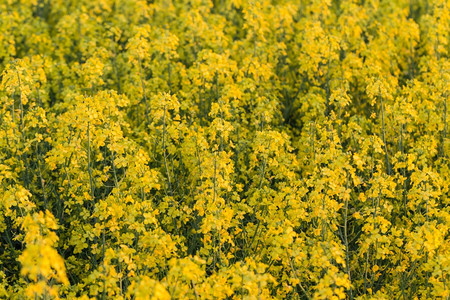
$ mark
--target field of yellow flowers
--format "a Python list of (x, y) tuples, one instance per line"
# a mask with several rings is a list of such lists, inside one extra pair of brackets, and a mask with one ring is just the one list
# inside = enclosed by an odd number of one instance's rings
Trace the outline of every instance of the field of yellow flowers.
[(449, 104), (450, 0), (4, 0), (0, 2), (0, 299), (450, 299), (450, 157)]

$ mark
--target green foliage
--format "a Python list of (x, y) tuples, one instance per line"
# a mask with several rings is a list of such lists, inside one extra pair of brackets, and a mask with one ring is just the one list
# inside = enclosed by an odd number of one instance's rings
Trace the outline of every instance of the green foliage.
[(448, 115), (450, 9), (448, 0), (340, 0), (185, 0), (181, 1), (105, 0), (0, 0), (0, 298), (25, 299), (448, 299), (450, 295), (450, 219), (449, 200), (450, 176)]

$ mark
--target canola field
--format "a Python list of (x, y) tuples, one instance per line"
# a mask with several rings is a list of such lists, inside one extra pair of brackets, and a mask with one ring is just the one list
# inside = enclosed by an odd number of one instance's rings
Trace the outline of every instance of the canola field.
[(350, 299), (450, 299), (450, 159), (449, 102), (450, 0), (0, 0), (0, 299)]

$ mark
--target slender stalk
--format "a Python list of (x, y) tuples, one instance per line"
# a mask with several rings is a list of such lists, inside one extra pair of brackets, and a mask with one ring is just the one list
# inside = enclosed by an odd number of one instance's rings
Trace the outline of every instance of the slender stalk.
[(194, 292), (195, 299), (198, 300), (199, 298), (198, 293), (196, 289), (196, 286), (193, 280), (191, 280), (192, 287)]
[(447, 96), (444, 96), (444, 101), (443, 120), (444, 126), (443, 130), (441, 148), (442, 156), (445, 157), (446, 157), (445, 148), (445, 143), (447, 136)]
[(214, 170), (213, 187), (213, 203), (215, 203), (216, 197), (216, 177), (217, 167), (216, 152), (214, 152)]
[[(19, 87), (19, 93), (20, 91), (19, 97), (20, 119), (20, 125), (19, 130), (21, 134), (22, 140), (22, 147), (24, 147), (26, 139), (25, 137), (24, 126), (24, 107), (22, 97), (23, 99), (22, 89), (22, 85), (20, 76), (18, 71), (16, 67), (16, 73), (18, 81)], [(25, 165), (25, 168), (23, 172), (23, 178), (24, 184), (27, 189), (29, 188), (29, 175), (28, 170), (30, 169), (28, 160), (26, 157), (24, 152), (20, 155), (22, 160)]]
[(289, 261), (291, 269), (295, 278), (299, 281), (297, 285), (298, 285), (308, 300), (312, 298), (308, 295), (308, 294), (304, 287), (302, 285), (299, 278), (295, 268), (293, 264), (292, 259), (289, 255)]
[[(346, 270), (350, 283), (351, 281), (351, 276), (350, 263), (349, 252), (348, 231), (348, 199), (346, 196), (345, 200), (344, 217), (344, 243), (345, 247), (346, 263)], [(351, 286), (350, 285), (349, 294), (349, 300), (353, 299), (353, 291)], [(345, 188), (348, 188), (348, 176), (347, 179), (347, 187)]]
[(43, 194), (44, 200), (44, 205), (47, 210), (48, 205), (46, 189), (45, 185), (45, 181), (42, 174), (41, 167), (41, 162), (40, 162), (42, 157), (40, 153), (38, 145), (36, 145), (36, 152), (38, 169), (39, 177)]
[(20, 95), (19, 96), (20, 116), (21, 121), (20, 126), (21, 124), (20, 130), (23, 135), (24, 123), (24, 110), (22, 98), (22, 86), (21, 81), (18, 70), (16, 68), (16, 72), (19, 86)]
[(384, 105), (383, 101), (383, 98), (380, 94), (381, 109), (382, 125), (382, 138), (385, 150), (385, 161), (386, 165), (387, 173), (389, 176), (391, 173), (391, 167), (390, 165), (388, 152), (386, 140), (385, 125)]
[(143, 94), (143, 98), (145, 106), (145, 114), (147, 125), (147, 126), (150, 125), (149, 114), (149, 107), (147, 98), (146, 93), (146, 89), (144, 81), (142, 69), (142, 64), (141, 59), (142, 58), (138, 57), (138, 63), (141, 86)]
[(106, 299), (106, 276), (105, 257), (105, 230), (103, 227), (102, 236), (102, 256), (103, 274), (103, 279), (102, 286), (103, 284), (102, 300)]
[(114, 73), (116, 77), (117, 92), (120, 94), (122, 93), (121, 88), (120, 77), (119, 70), (117, 64), (117, 54), (116, 43), (114, 43), (114, 55), (112, 59), (112, 63), (114, 71)]
[(88, 163), (88, 168), (90, 187), (92, 200), (94, 201), (94, 188), (92, 172), (91, 163), (91, 154), (90, 135), (90, 122), (88, 122), (87, 131), (87, 135), (88, 145), (87, 149)]
[[(326, 101), (325, 116), (329, 116), (330, 112), (330, 80), (329, 76), (330, 66), (330, 58), (328, 58), (327, 63), (326, 83)], [(329, 50), (331, 53), (331, 43), (329, 46)]]
[(166, 172), (168, 183), (168, 187), (170, 195), (173, 196), (173, 194), (170, 176), (167, 162), (166, 145), (166, 107), (164, 104), (163, 121), (163, 150), (164, 164)]

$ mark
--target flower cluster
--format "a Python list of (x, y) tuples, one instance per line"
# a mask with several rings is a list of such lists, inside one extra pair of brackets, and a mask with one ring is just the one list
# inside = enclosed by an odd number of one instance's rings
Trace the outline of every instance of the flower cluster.
[(0, 0), (0, 298), (27, 299), (450, 299), (450, 204), (449, 59), (450, 4), (449, 0), (165, 0)]

